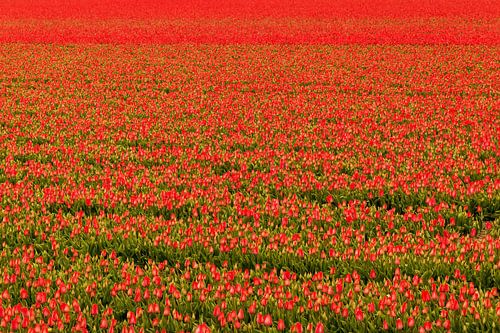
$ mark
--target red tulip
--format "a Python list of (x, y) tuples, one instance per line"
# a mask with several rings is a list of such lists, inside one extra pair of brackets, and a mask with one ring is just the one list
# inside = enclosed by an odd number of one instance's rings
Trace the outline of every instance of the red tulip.
[(355, 310), (355, 316), (356, 320), (361, 321), (364, 319), (364, 315), (362, 310), (360, 309), (362, 308), (357, 307)]
[(319, 322), (316, 326), (315, 331), (315, 333), (324, 333), (325, 329), (324, 331), (324, 327), (323, 323)]
[(103, 317), (101, 320), (100, 324), (100, 328), (103, 329), (108, 328), (108, 322), (106, 318), (107, 317)]
[(292, 324), (291, 331), (291, 332), (298, 333), (302, 333), (303, 331), (303, 327), (301, 323), (299, 322), (298, 322), (293, 325)]
[(281, 331), (285, 330), (285, 324), (283, 320), (284, 319), (279, 319), (278, 321), (277, 328), (280, 332)]
[(60, 306), (62, 312), (64, 313), (68, 313), (70, 310), (70, 309), (69, 305), (63, 302), (62, 302)]
[(239, 309), (237, 317), (239, 318), (237, 319), (243, 320), (245, 316), (244, 313), (243, 309)]
[(210, 333), (211, 331), (207, 324), (203, 323), (199, 325), (198, 325), (195, 330), (194, 332), (197, 333)]
[(404, 325), (403, 326), (403, 322), (399, 317), (396, 321), (396, 329), (401, 330), (403, 329)]
[(336, 291), (338, 294), (342, 293), (343, 287), (343, 283), (344, 282), (340, 281), (338, 283), (337, 281), (336, 287)]
[[(81, 311), (80, 305), (77, 299), (73, 299), (73, 302), (72, 303), (74, 312), (78, 313), (82, 312)], [(47, 299), (44, 297), (46, 297), (44, 293), (43, 297), (39, 297), (45, 299)], [(38, 295), (37, 296), (38, 298)]]
[(11, 324), (11, 329), (14, 330), (18, 330), (20, 328), (21, 318), (18, 314), (12, 321)]
[(424, 290), (423, 290), (421, 294), (422, 301), (425, 302), (429, 302), (431, 300), (431, 296), (429, 292), (430, 291)]
[(263, 317), (262, 313), (258, 312), (260, 313), (257, 313), (256, 320), (257, 324), (262, 324), (263, 322)]
[(20, 293), (20, 297), (21, 299), (25, 299), (29, 297), (29, 295), (26, 289), (22, 288), (21, 287)]
[(38, 292), (36, 295), (36, 301), (39, 303), (45, 303), (47, 301), (47, 297), (45, 292)]
[(255, 301), (249, 306), (248, 310), (249, 314), (254, 314), (256, 310), (256, 303)]
[(128, 323), (131, 325), (135, 325), (137, 323), (136, 316), (135, 312), (131, 311), (130, 310), (127, 314)]
[(266, 314), (268, 315), (265, 315), (263, 322), (265, 326), (272, 326), (272, 318), (270, 314)]

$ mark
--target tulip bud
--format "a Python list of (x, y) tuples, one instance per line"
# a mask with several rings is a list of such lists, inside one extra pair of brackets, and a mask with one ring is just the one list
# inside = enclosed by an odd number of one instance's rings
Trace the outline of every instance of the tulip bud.
[(279, 319), (278, 322), (277, 328), (280, 332), (281, 331), (285, 330), (285, 324), (283, 320), (284, 319)]

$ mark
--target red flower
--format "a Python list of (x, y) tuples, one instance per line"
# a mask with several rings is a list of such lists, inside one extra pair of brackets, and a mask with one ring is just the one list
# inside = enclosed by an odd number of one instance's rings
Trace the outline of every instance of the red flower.
[(80, 313), (81, 311), (81, 309), (79, 303), (77, 299), (73, 299), (72, 306), (73, 304), (73, 309), (76, 313)]
[(403, 329), (404, 325), (403, 326), (403, 322), (399, 317), (396, 321), (396, 329), (401, 330)]
[(302, 333), (303, 331), (303, 327), (301, 323), (299, 322), (298, 322), (294, 324), (291, 329), (291, 332), (298, 333)]
[(485, 308), (488, 309), (492, 308), (492, 306), (491, 299), (487, 298), (485, 298), (483, 302)]
[(238, 319), (243, 320), (245, 316), (244, 313), (243, 309), (239, 309), (238, 313), (237, 315)]
[(36, 295), (36, 301), (39, 303), (45, 303), (47, 301), (47, 297), (45, 292), (38, 292)]
[(65, 303), (61, 303), (60, 307), (62, 312), (64, 313), (68, 313), (70, 310), (70, 309), (69, 305)]
[(324, 327), (323, 323), (319, 322), (316, 326), (315, 333), (324, 333), (325, 329), (324, 331)]
[(431, 296), (429, 292), (430, 291), (424, 290), (423, 290), (421, 294), (422, 301), (425, 302), (429, 302), (431, 300)]
[(20, 328), (21, 318), (18, 314), (12, 321), (11, 324), (11, 329), (14, 330), (18, 330)]
[(106, 318), (107, 317), (103, 317), (101, 320), (100, 327), (102, 329), (104, 329), (108, 327), (108, 322)]
[(343, 289), (343, 283), (342, 281), (338, 281), (336, 285), (336, 291), (338, 294), (342, 293)]
[(203, 323), (199, 325), (198, 325), (195, 330), (194, 332), (197, 333), (210, 333), (211, 331), (207, 324)]
[(264, 317), (264, 321), (263, 322), (265, 326), (271, 326), (273, 322), (272, 323), (272, 318), (270, 314), (268, 314)]
[(256, 303), (255, 301), (249, 306), (248, 311), (250, 314), (254, 314), (256, 310)]
[(21, 299), (25, 299), (28, 298), (29, 295), (27, 290), (25, 288), (21, 288), (20, 293), (20, 297)]
[(283, 319), (279, 319), (278, 321), (277, 328), (280, 332), (281, 331), (285, 330), (285, 324)]
[(128, 323), (131, 325), (135, 325), (137, 321), (136, 319), (136, 315), (135, 312), (131, 311), (130, 310), (127, 314)]
[(364, 319), (364, 315), (362, 309), (358, 307), (355, 310), (355, 316), (356, 320), (361, 321)]
[(263, 316), (262, 313), (259, 312), (256, 317), (256, 321), (258, 324), (262, 324), (264, 319), (263, 320)]

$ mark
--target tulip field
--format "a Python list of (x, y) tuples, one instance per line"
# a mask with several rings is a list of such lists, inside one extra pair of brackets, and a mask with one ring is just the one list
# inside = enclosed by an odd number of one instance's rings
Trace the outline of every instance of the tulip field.
[(500, 332), (500, 6), (495, 1), (293, 0), (158, 1), (5, 0), (0, 5), (0, 332), (396, 332)]

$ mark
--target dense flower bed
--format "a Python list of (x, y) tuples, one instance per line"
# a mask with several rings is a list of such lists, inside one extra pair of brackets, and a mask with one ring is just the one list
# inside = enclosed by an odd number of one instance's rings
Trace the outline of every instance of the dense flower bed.
[[(128, 43), (110, 44), (55, 43), (0, 43), (0, 330), (137, 332), (296, 331), (495, 331), (499, 328), (500, 242), (500, 112), (498, 76), (498, 45), (381, 45), (347, 44), (317, 45), (304, 25), (290, 26), (290, 30), (272, 27), (271, 32), (294, 39), (290, 31), (303, 27), (313, 43), (242, 43), (210, 43), (160, 45)], [(76, 14), (62, 9), (46, 12), (36, 6), (30, 19), (60, 22), (64, 18), (74, 28)], [(7, 22), (27, 23), (22, 0), (0, 19), (0, 35), (5, 42)], [(445, 19), (479, 17), (463, 3)], [(61, 25), (48, 23), (49, 41), (60, 41), (76, 36), (63, 29), (59, 36), (52, 33)], [(126, 17), (134, 11), (116, 8), (121, 20), (132, 22), (128, 30), (147, 19)], [(237, 12), (236, 26), (246, 14), (250, 21), (259, 18), (249, 8)], [(283, 18), (275, 13), (273, 20), (287, 20), (295, 15), (283, 9)], [(85, 18), (91, 21), (102, 15), (98, 6)], [(224, 33), (245, 36), (233, 26)], [(494, 41), (494, 33), (484, 34), (484, 40)], [(348, 23), (362, 30), (361, 20)], [(192, 22), (200, 22), (200, 13), (193, 14)], [(401, 33), (394, 41), (412, 38)], [(121, 35), (107, 35), (119, 43)], [(432, 17), (423, 8), (420, 17)], [(26, 41), (14, 33), (11, 40)], [(361, 36), (375, 38), (366, 30)]]
[(0, 4), (0, 42), (71, 43), (125, 43), (129, 44), (196, 43), (239, 44), (243, 43), (290, 44), (427, 44), (498, 45), (500, 38), (498, 23), (500, 5), (494, 0), (435, 0), (429, 1), (413, 0), (233, 0), (71, 0), (2, 0)]

